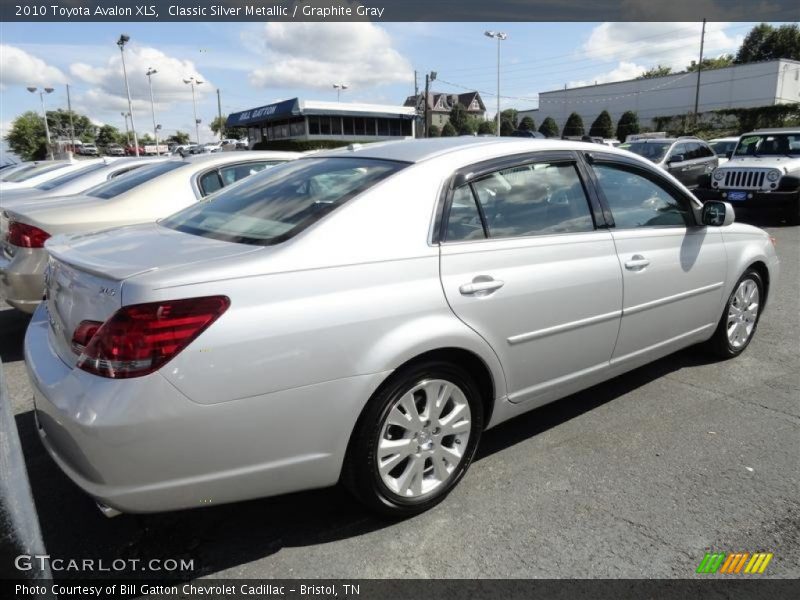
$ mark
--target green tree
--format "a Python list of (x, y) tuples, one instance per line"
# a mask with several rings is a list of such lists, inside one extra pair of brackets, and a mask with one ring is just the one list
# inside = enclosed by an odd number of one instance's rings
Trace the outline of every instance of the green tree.
[(176, 131), (175, 134), (168, 136), (165, 141), (168, 143), (172, 143), (180, 145), (185, 145), (190, 143), (190, 137), (188, 133), (180, 131)]
[(435, 125), (432, 124), (429, 128), (428, 135), (428, 137), (440, 137), (441, 135), (441, 131), (439, 127)]
[(126, 142), (124, 134), (121, 134), (117, 128), (111, 125), (106, 124), (98, 128), (97, 134), (95, 140), (96, 144), (102, 147), (108, 146), (114, 144), (122, 144)]
[(155, 140), (151, 134), (147, 133), (142, 134), (137, 136), (140, 146), (147, 144), (155, 144)]
[(589, 135), (595, 137), (612, 138), (614, 134), (614, 129), (611, 117), (607, 110), (603, 110), (594, 121), (591, 126), (589, 131)]
[(480, 135), (492, 134), (492, 135), (496, 133), (496, 123), (492, 121), (482, 120), (479, 124), (477, 132)]
[(633, 111), (626, 111), (619, 119), (616, 130), (616, 137), (619, 141), (624, 143), (628, 135), (640, 133), (640, 128), (637, 114)]
[(559, 137), (559, 130), (557, 125), (553, 118), (548, 116), (542, 123), (538, 131), (548, 138)]
[(637, 79), (648, 79), (666, 76), (672, 73), (671, 67), (667, 66), (662, 66), (660, 64), (647, 70), (637, 77)]
[(465, 106), (458, 102), (453, 105), (449, 114), (449, 122), (451, 123), (455, 130), (460, 132), (465, 127), (466, 127), (469, 120), (469, 115)]
[(796, 23), (782, 25), (777, 28), (764, 22), (752, 28), (745, 38), (735, 57), (734, 62), (739, 64), (783, 58), (795, 60), (800, 60), (800, 28)]
[[(98, 128), (87, 116), (65, 110), (59, 109), (55, 111), (47, 111), (47, 117), (52, 139), (69, 139), (71, 135), (71, 129), (74, 125), (74, 134), (75, 138), (84, 142), (95, 142)], [(70, 122), (70, 114), (72, 117), (72, 125)]]
[(582, 118), (578, 113), (574, 112), (569, 115), (563, 130), (563, 135), (568, 136), (582, 136), (585, 134), (585, 130)]
[(234, 139), (238, 140), (246, 138), (246, 129), (238, 127), (234, 128), (229, 128), (225, 126), (227, 118), (223, 116), (222, 117), (218, 116), (213, 119), (210, 124), (210, 128), (214, 134), (219, 136), (222, 132), (222, 139)]
[(512, 121), (505, 119), (501, 119), (500, 136), (511, 136), (516, 129)]
[(530, 116), (526, 116), (521, 120), (519, 124), (518, 129), (522, 131), (535, 131), (536, 128), (534, 120)]
[(10, 129), (4, 138), (11, 150), (23, 160), (40, 160), (45, 158), (47, 154), (45, 131), (43, 119), (39, 114), (33, 111), (28, 111), (19, 116), (13, 121)]
[(506, 109), (501, 112), (501, 131), (502, 129), (502, 122), (505, 120), (509, 122), (514, 130), (516, 130), (518, 126), (518, 111), (515, 109)]
[(457, 132), (453, 125), (449, 122), (448, 122), (442, 127), (440, 135), (442, 137), (452, 137), (457, 135)]
[[(704, 58), (702, 62), (702, 70), (710, 70), (727, 67), (732, 65), (734, 61), (734, 56), (730, 54), (725, 54), (715, 58)], [(697, 61), (693, 60), (686, 68), (686, 72), (694, 72), (698, 70), (698, 65)]]

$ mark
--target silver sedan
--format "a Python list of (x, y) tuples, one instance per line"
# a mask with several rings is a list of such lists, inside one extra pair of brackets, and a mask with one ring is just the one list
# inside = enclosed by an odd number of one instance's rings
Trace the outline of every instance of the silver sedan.
[(515, 416), (698, 342), (723, 359), (738, 356), (749, 344), (779, 269), (771, 239), (760, 229), (734, 222), (730, 205), (714, 201), (702, 206), (678, 181), (645, 160), (624, 151), (571, 141), (457, 138), (372, 144), (312, 155), (273, 168), (161, 221), (88, 235), (50, 238), (46, 301), (37, 309), (25, 338), (25, 357), (34, 389), (38, 430), (49, 453), (70, 478), (101, 504), (106, 513), (159, 511), (205, 506), (343, 483), (371, 509), (399, 516), (416, 514), (440, 502), (466, 473), (483, 431)]

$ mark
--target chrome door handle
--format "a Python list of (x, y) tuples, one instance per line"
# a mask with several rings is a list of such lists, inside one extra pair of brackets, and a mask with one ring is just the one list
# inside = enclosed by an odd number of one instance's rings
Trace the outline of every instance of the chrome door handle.
[(637, 254), (631, 257), (632, 258), (625, 263), (625, 268), (629, 270), (641, 270), (650, 265), (650, 261), (642, 256)]
[(459, 287), (459, 290), (462, 295), (469, 295), (484, 292), (490, 292), (499, 289), (504, 285), (504, 281), (498, 280), (487, 280), (483, 281), (474, 281), (470, 283), (464, 284)]

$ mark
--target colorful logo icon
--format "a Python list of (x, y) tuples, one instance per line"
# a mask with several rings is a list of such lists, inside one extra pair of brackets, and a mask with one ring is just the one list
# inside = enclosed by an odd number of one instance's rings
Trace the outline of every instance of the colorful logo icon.
[(773, 553), (751, 553), (745, 552), (729, 553), (719, 552), (717, 553), (706, 553), (696, 571), (699, 574), (712, 574), (716, 573), (727, 574), (763, 574), (773, 557)]

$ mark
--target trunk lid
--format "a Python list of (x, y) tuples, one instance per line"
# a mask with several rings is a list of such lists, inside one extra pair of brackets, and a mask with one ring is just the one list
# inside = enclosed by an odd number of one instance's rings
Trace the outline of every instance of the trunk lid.
[(123, 305), (123, 283), (126, 279), (146, 272), (197, 263), (206, 263), (262, 250), (258, 247), (223, 242), (182, 233), (153, 224), (145, 224), (90, 234), (69, 236), (65, 235), (55, 236), (46, 242), (46, 248), (50, 257), (45, 279), (46, 296), (45, 301), (50, 327), (51, 344), (58, 354), (68, 365), (74, 365), (78, 357), (71, 349), (72, 335), (82, 320), (104, 321)]

